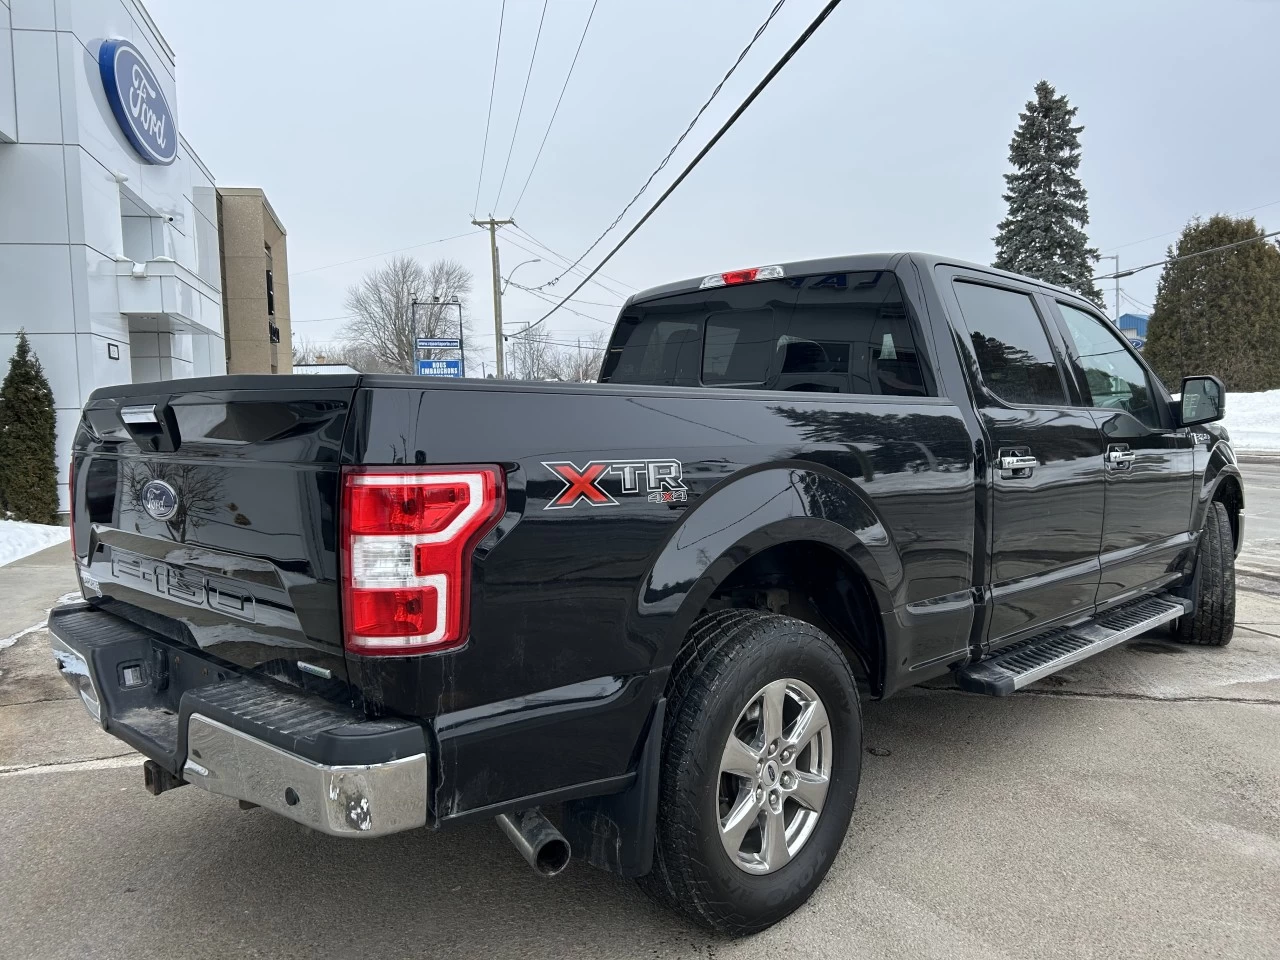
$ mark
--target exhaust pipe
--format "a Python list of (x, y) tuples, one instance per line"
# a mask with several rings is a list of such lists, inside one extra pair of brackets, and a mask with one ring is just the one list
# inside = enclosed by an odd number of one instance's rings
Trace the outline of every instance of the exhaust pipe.
[(542, 876), (551, 877), (561, 872), (568, 864), (571, 857), (571, 851), (569, 843), (556, 827), (537, 809), (527, 809), (508, 814), (497, 815), (496, 819), (499, 825), (533, 869)]

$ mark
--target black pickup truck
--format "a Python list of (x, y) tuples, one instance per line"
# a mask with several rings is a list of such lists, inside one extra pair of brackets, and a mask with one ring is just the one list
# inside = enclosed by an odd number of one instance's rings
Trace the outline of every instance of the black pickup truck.
[(73, 444), (73, 551), (85, 602), (53, 611), (49, 621), (56, 663), (101, 726), (145, 755), (145, 783), (154, 794), (189, 783), (339, 836), (362, 837), (496, 819), (537, 870), (555, 874), (572, 855), (628, 878), (705, 925), (737, 933), (765, 928), (801, 905), (821, 881), (846, 835), (860, 778), (862, 702), (949, 675), (963, 691), (1000, 696), (1163, 623), (1186, 643), (1226, 645), (1234, 627), (1234, 558), (1243, 534), (1243, 483), (1220, 419), (1226, 392), (1214, 377), (1187, 378), (1176, 401), (1092, 302), (1036, 281), (931, 255), (850, 256), (733, 271), (645, 290), (623, 305), (596, 385), (437, 380), (393, 376), (229, 377), (102, 388), (87, 403)]

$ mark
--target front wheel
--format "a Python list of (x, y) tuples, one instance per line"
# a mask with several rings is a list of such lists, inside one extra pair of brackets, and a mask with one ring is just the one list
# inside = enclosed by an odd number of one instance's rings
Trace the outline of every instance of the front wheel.
[(1232, 638), (1234, 629), (1235, 596), (1234, 542), (1227, 509), (1223, 503), (1215, 501), (1209, 504), (1201, 535), (1192, 587), (1193, 613), (1178, 619), (1173, 626), (1173, 639), (1185, 643), (1218, 646), (1226, 646)]
[(860, 775), (861, 719), (857, 688), (848, 662), (834, 641), (813, 625), (789, 617), (728, 609), (698, 619), (675, 665), (665, 733), (654, 870), (641, 884), (657, 900), (678, 908), (700, 923), (725, 933), (744, 934), (768, 928), (804, 903), (823, 879), (843, 841), (852, 813)]

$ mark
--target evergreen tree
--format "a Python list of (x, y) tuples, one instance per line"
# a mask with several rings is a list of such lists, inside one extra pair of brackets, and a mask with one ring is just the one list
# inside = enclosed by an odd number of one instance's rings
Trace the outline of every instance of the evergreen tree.
[(1102, 296), (1093, 280), (1093, 265), (1098, 257), (1097, 250), (1089, 247), (1083, 227), (1088, 223), (1087, 194), (1077, 175), (1081, 159), (1079, 136), (1084, 127), (1071, 124), (1077, 112), (1065, 96), (1057, 96), (1054, 87), (1042, 79), (1035, 87), (1036, 98), (1028, 102), (1010, 144), (1009, 160), (1015, 171), (1006, 174), (1008, 215), (998, 226), (995, 266), (1072, 289), (1101, 305)]
[[(1171, 391), (1177, 392), (1183, 375), (1217, 374), (1231, 391), (1261, 391), (1280, 387), (1280, 250), (1271, 242), (1259, 241), (1166, 264), (1159, 281), (1144, 354)], [(1166, 257), (1174, 259), (1264, 235), (1252, 218), (1235, 218), (1221, 215), (1190, 222)]]
[(55, 457), (56, 423), (53, 394), (38, 359), (32, 351), (25, 333), (19, 331), (16, 351), (10, 361), (9, 370), (0, 387), (0, 509), (13, 515), (13, 519), (44, 523), (57, 522), (58, 502)]

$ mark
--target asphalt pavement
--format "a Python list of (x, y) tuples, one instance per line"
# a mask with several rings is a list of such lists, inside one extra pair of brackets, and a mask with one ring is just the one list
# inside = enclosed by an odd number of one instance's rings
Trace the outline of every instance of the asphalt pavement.
[(1270, 571), (1280, 577), (1280, 454), (1265, 456), (1244, 454), (1239, 465), (1245, 484), (1246, 533), (1245, 538), (1246, 553), (1240, 565), (1243, 570), (1262, 572)]
[[(1021, 958), (1096, 956), (1269, 958), (1280, 954), (1280, 580), (1242, 578), (1236, 638), (1225, 650), (1173, 645), (1159, 632), (1094, 657), (1005, 700), (967, 695), (940, 684), (867, 706), (864, 778), (851, 830), (828, 878), (808, 905), (777, 927), (744, 941), (713, 937), (650, 904), (632, 885), (577, 863), (554, 881), (536, 877), (494, 825), (480, 824), (446, 833), (416, 832), (367, 841), (334, 840), (192, 787), (153, 797), (143, 791), (139, 757), (95, 727), (50, 666), (46, 633), (37, 626), (0, 651), (0, 957), (188, 958), (265, 957), (635, 958), (754, 957), (774, 951), (800, 957)], [(0, 569), (0, 648), (74, 585), (65, 545)], [(1267, 495), (1250, 485), (1250, 531), (1266, 530)]]

